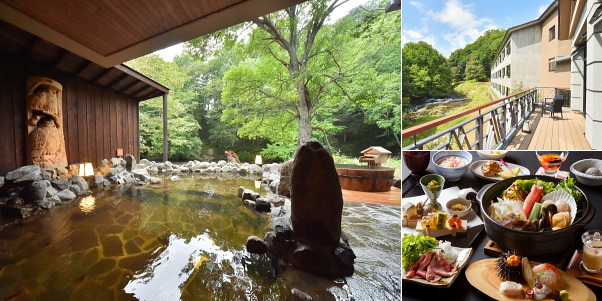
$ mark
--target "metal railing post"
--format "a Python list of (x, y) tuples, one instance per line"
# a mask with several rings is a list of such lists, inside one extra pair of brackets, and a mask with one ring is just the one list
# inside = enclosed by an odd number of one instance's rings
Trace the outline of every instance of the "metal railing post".
[(475, 138), (477, 143), (476, 144), (476, 148), (479, 149), (483, 149), (484, 146), (483, 141), (484, 137), (483, 136), (483, 125), (484, 127), (483, 120), (483, 115), (482, 115), (480, 110), (479, 109), (479, 114), (477, 119), (476, 120), (476, 136)]

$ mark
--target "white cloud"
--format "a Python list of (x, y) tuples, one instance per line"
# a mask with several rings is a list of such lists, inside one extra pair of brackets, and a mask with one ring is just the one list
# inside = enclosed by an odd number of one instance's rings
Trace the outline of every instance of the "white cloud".
[(538, 16), (537, 14), (536, 18), (539, 18), (545, 11), (548, 7), (548, 5), (540, 5), (538, 8)]
[(408, 29), (409, 30), (404, 30), (404, 36), (412, 40), (419, 40), (423, 38), (424, 36), (421, 32), (420, 30), (416, 30)]
[(424, 8), (424, 4), (420, 2), (416, 1), (411, 1), (410, 4), (415, 7), (421, 10), (422, 9)]
[[(459, 0), (448, 0), (441, 11), (437, 12), (429, 11), (428, 15), (435, 20), (449, 26), (449, 30), (445, 30), (445, 34), (442, 33), (444, 39), (449, 42), (452, 50), (465, 47), (469, 43), (473, 42), (487, 30), (497, 28), (492, 19), (486, 18), (480, 18), (473, 13), (473, 7), (470, 5), (464, 4)], [(449, 55), (449, 53), (444, 53), (444, 55)], [(445, 52), (452, 52), (451, 51), (443, 51)]]
[(424, 41), (428, 43), (432, 46), (434, 47), (435, 44), (437, 39), (436, 39), (435, 35), (431, 34), (429, 34), (429, 29), (426, 25), (421, 28), (417, 29), (404, 29), (402, 35), (403, 43), (412, 42)]

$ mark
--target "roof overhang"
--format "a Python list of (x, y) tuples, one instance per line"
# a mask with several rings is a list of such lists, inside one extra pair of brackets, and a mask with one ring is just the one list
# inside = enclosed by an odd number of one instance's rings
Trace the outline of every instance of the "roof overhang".
[(571, 59), (571, 56), (569, 55), (565, 56), (559, 56), (549, 60), (549, 63), (553, 63), (558, 62), (569, 60)]
[(307, 0), (223, 0), (217, 1), (205, 0), (123, 1), (101, 0), (90, 1), (72, 0), (53, 1), (41, 0), (0, 0), (0, 19), (17, 27), (63, 48), (72, 53), (106, 68), (113, 66), (181, 42), (190, 40), (306, 1)]
[(90, 84), (127, 97), (135, 101), (142, 101), (169, 93), (169, 89), (157, 82), (122, 64), (107, 68), (66, 50), (34, 35), (5, 22), (0, 20), (0, 56), (8, 57), (10, 60), (27, 62), (48, 69), (60, 72), (66, 76), (79, 79)]
[(545, 20), (554, 10), (558, 8), (558, 0), (555, 0), (542, 14), (539, 18), (510, 28), (507, 30), (499, 47), (493, 58), (497, 58), (500, 53), (507, 43), (513, 33), (519, 30), (532, 26), (539, 24)]

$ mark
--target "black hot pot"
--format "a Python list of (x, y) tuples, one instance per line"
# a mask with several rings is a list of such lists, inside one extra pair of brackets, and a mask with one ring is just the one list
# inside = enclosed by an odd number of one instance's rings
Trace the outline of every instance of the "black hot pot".
[(579, 241), (586, 225), (592, 221), (596, 211), (595, 207), (591, 205), (586, 195), (577, 203), (578, 213), (573, 223), (569, 226), (560, 230), (544, 232), (534, 232), (520, 231), (503, 226), (492, 219), (487, 213), (487, 209), (494, 199), (496, 202), (499, 195), (517, 179), (530, 179), (537, 178), (545, 181), (557, 183), (562, 181), (552, 177), (528, 175), (530, 176), (520, 176), (503, 180), (496, 183), (487, 185), (482, 188), (477, 195), (480, 206), (481, 217), (484, 223), (484, 228), (489, 238), (505, 251), (514, 250), (523, 256), (540, 257), (554, 256), (563, 253), (568, 249), (572, 249), (577, 241)]

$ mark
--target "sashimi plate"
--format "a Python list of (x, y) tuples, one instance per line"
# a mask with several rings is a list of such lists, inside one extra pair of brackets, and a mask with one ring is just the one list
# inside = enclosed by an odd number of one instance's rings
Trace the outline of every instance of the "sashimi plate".
[[(471, 164), (470, 171), (476, 176), (483, 179), (493, 181), (498, 181), (505, 180), (501, 176), (495, 175), (497, 176), (485, 176), (482, 171), (482, 166), (488, 162), (493, 160), (480, 160)], [(530, 175), (529, 169), (519, 165), (511, 163), (507, 163), (510, 168), (513, 169), (519, 168), (519, 172), (517, 176)], [(508, 170), (504, 167), (501, 168), (504, 171)]]
[[(496, 258), (490, 258), (474, 262), (466, 269), (465, 274), (468, 281), (472, 286), (495, 300), (508, 301), (529, 300), (525, 298), (513, 298), (507, 297), (499, 293), (499, 288), (502, 281), (496, 274)], [(595, 301), (596, 297), (593, 291), (576, 278), (561, 270), (559, 270), (562, 276), (554, 286), (553, 289), (560, 290), (567, 290), (570, 295), (570, 300), (591, 301)], [(523, 284), (523, 292), (528, 288), (526, 284)], [(554, 300), (552, 299), (543, 299), (546, 300)], [(532, 264), (536, 264), (534, 261)]]
[(408, 282), (413, 282), (422, 285), (435, 287), (442, 288), (446, 288), (450, 287), (458, 276), (461, 270), (465, 267), (469, 260), (472, 254), (473, 250), (472, 248), (465, 248), (451, 247), (458, 253), (457, 258), (454, 264), (458, 264), (459, 268), (453, 276), (449, 277), (444, 277), (439, 282), (433, 283), (425, 279), (413, 278), (409, 278), (405, 277), (406, 273), (405, 269), (402, 268), (402, 280)]

